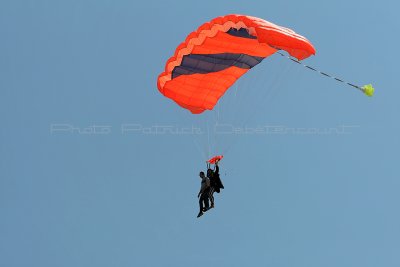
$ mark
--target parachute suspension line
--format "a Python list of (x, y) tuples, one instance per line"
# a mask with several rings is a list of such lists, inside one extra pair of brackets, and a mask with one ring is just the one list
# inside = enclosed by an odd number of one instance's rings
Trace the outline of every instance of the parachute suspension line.
[(206, 122), (207, 126), (207, 143), (208, 153), (207, 157), (210, 157), (210, 153), (211, 155), (210, 150), (210, 132), (209, 125), (208, 121)]
[[(234, 85), (233, 91), (230, 97), (229, 105), (226, 106), (229, 111), (232, 112), (227, 112), (225, 118), (224, 124), (231, 127), (237, 127), (236, 122), (238, 118), (238, 113), (240, 109), (238, 106), (240, 106), (243, 99), (243, 95), (241, 95), (242, 91), (246, 86), (242, 85), (248, 83), (245, 76), (244, 79), (236, 81)], [(219, 133), (224, 136), (220, 137), (225, 140), (225, 146), (221, 148), (221, 152), (224, 156), (228, 152), (229, 148), (237, 141), (237, 136), (233, 133)]]
[(220, 105), (218, 105), (215, 113), (215, 118), (212, 131), (213, 131), (215, 142), (215, 149), (217, 153), (219, 150), (220, 141), (216, 132), (216, 128), (219, 123), (219, 119), (220, 113), (219, 115), (220, 109)]
[(204, 150), (200, 148), (200, 143), (199, 145), (198, 139), (197, 141), (194, 137), (193, 140), (193, 141), (196, 146), (196, 147), (201, 154), (202, 154), (203, 158), (203, 159), (207, 160), (208, 157), (207, 156)]
[(235, 88), (234, 95), (234, 96), (236, 100), (237, 92), (239, 87), (238, 83)]
[[(204, 147), (199, 142), (199, 138), (201, 133), (199, 134), (196, 128), (196, 131), (192, 131), (191, 136), (190, 138), (198, 151), (201, 155), (204, 160), (207, 160), (208, 156)], [(193, 122), (194, 123), (190, 116), (186, 110), (178, 110), (180, 111), (176, 113), (179, 117), (180, 121), (184, 123), (188, 123), (189, 124), (180, 125), (180, 127), (188, 127), (190, 122), (192, 128), (192, 130), (194, 126)]]
[(269, 103), (279, 90), (286, 74), (287, 74), (291, 64), (281, 62), (278, 68), (275, 67), (277, 66), (270, 61), (262, 63), (264, 64), (256, 67), (261, 72), (267, 75), (258, 75), (250, 81), (254, 81), (250, 89), (255, 90), (253, 100), (257, 100), (251, 106), (251, 107), (246, 109), (246, 112), (242, 118), (240, 118), (240, 122), (236, 121), (234, 122), (240, 123), (240, 126), (246, 126), (254, 116), (259, 109)]
[[(236, 82), (236, 87), (233, 93), (233, 105), (230, 109), (234, 111), (231, 114), (230, 123), (232, 128), (245, 129), (247, 121), (247, 115), (245, 114), (251, 113), (259, 108), (259, 105), (251, 100), (258, 100), (259, 103), (264, 94), (263, 90), (257, 90), (259, 84), (264, 84), (265, 80), (269, 78), (267, 76), (257, 75), (256, 74), (254, 78), (254, 73), (249, 73), (240, 80)], [(224, 147), (223, 154), (227, 154), (240, 138), (234, 131), (225, 137), (231, 139), (228, 144), (228, 145)], [(261, 66), (257, 66), (254, 68), (258, 68)], [(251, 103), (251, 105), (247, 104)]]
[[(264, 90), (257, 90), (255, 99), (258, 101), (253, 104), (251, 108), (247, 109), (246, 116), (242, 117), (239, 123), (237, 115), (235, 118), (234, 125), (238, 124), (242, 127), (246, 127), (251, 120), (259, 109), (267, 103), (270, 103), (277, 93), (279, 91), (283, 88), (285, 88), (282, 84), (285, 80), (284, 78), (290, 69), (291, 71), (293, 64), (286, 63), (281, 65), (277, 72), (279, 74), (274, 74), (272, 79), (270, 75), (257, 75), (255, 80), (251, 87), (258, 88), (262, 87)], [(227, 146), (223, 152), (224, 155), (228, 153), (235, 144), (231, 142), (228, 147)], [(267, 68), (261, 71), (268, 73), (272, 65), (273, 64), (269, 64)]]
[(215, 110), (211, 110), (210, 112), (211, 122), (210, 120), (211, 128), (212, 141), (211, 145), (213, 149), (211, 152), (212, 154), (216, 153), (220, 153), (219, 152), (220, 141), (216, 132), (216, 128), (218, 124), (219, 120), (219, 107)]
[(231, 121), (232, 114), (231, 110), (236, 111), (233, 107), (235, 107), (237, 102), (237, 97), (236, 97), (238, 89), (239, 89), (239, 82), (237, 81), (236, 80), (233, 86), (232, 85), (233, 92), (228, 92), (224, 98), (223, 111), (223, 120), (221, 120), (221, 122), (226, 123)]
[(217, 121), (216, 119), (217, 123), (216, 121), (217, 125), (220, 119), (220, 105), (217, 105)]
[[(221, 109), (221, 105), (216, 105), (214, 109), (207, 112), (208, 122), (207, 126), (208, 134), (208, 158), (212, 156), (212, 155), (216, 153), (220, 153), (220, 148), (221, 144), (220, 140), (216, 131), (218, 125), (222, 118), (224, 113), (223, 109)], [(214, 85), (216, 82), (218, 81), (214, 81)], [(209, 124), (210, 126), (211, 124), (211, 130), (210, 128)], [(211, 142), (210, 140), (211, 137)]]
[(232, 136), (228, 133), (221, 132), (221, 129), (225, 129), (225, 127), (233, 126), (233, 117), (237, 110), (235, 108), (237, 104), (238, 96), (237, 98), (238, 91), (241, 86), (239, 82), (236, 80), (232, 87), (232, 91), (228, 91), (222, 98), (219, 104), (217, 110), (219, 114), (218, 119), (215, 123), (214, 132), (218, 147), (214, 150), (215, 154), (225, 154), (226, 148), (232, 141)]
[(359, 90), (368, 96), (373, 96), (374, 92), (374, 88), (371, 83), (363, 86), (362, 87), (345, 81), (343, 80), (328, 74), (324, 72), (318, 70), (301, 62), (295, 58), (286, 55), (278, 51), (276, 53), (280, 54), (282, 56), (287, 58), (296, 63), (301, 65), (306, 68), (314, 71), (317, 72), (322, 75), (333, 79), (340, 82), (344, 83), (350, 86)]
[[(286, 64), (282, 66), (281, 67), (278, 74), (274, 75), (274, 76), (268, 83), (264, 82), (260, 85), (260, 87), (264, 87), (262, 91), (264, 95), (261, 95), (257, 98), (262, 101), (256, 105), (259, 109), (262, 106), (272, 102), (272, 100), (276, 95), (278, 91), (284, 88), (286, 88), (281, 84), (285, 81), (284, 77), (288, 74), (290, 67), (291, 69), (290, 64)], [(244, 123), (247, 124), (256, 113), (258, 109), (253, 109), (255, 110), (251, 110), (251, 111), (245, 119)], [(268, 75), (261, 75), (265, 77)]]

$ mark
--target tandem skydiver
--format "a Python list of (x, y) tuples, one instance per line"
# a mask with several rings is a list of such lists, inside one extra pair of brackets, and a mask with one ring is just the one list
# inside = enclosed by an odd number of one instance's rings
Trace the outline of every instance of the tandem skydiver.
[(209, 208), (214, 208), (214, 198), (213, 196), (214, 192), (220, 193), (220, 189), (224, 189), (224, 187), (220, 178), (219, 172), (219, 168), (218, 163), (220, 160), (221, 159), (217, 159), (215, 162), (215, 167), (213, 171), (210, 167), (209, 167), (207, 171), (207, 176), (210, 180), (210, 185), (209, 198), (211, 203), (211, 207)]
[(199, 193), (198, 192), (199, 204), (200, 210), (197, 216), (197, 218), (198, 218), (204, 214), (210, 207), (209, 206), (209, 202), (210, 188), (211, 190), (210, 183), (210, 179), (206, 176), (205, 175), (203, 171), (202, 170), (199, 174), (200, 178), (202, 179), (201, 183), (201, 187)]

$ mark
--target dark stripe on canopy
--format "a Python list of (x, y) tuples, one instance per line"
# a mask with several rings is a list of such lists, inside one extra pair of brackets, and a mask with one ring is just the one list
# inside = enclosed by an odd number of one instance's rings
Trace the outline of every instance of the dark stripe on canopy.
[(241, 28), (238, 30), (234, 28), (230, 28), (226, 33), (227, 33), (234, 36), (239, 37), (253, 39), (257, 39), (257, 37), (249, 34), (248, 30), (244, 28)]
[(187, 75), (199, 73), (199, 74), (203, 74), (220, 71), (228, 68), (234, 66), (245, 69), (249, 69), (260, 63), (264, 58), (264, 57), (251, 56), (246, 54), (223, 53), (221, 54), (190, 54), (183, 57), (182, 61), (180, 66), (176, 66), (172, 72), (172, 79), (173, 79), (181, 75)]

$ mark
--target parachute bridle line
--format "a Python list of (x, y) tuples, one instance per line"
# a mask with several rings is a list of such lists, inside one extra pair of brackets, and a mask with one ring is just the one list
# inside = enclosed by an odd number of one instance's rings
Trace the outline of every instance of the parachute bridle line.
[(301, 65), (306, 68), (314, 71), (324, 76), (331, 78), (335, 80), (346, 84), (350, 86), (359, 90), (368, 96), (372, 96), (374, 92), (374, 89), (372, 85), (370, 84), (362, 86), (362, 87), (345, 81), (343, 80), (321, 71), (318, 70), (308, 65), (304, 64), (295, 58), (292, 57), (284, 54), (278, 51), (276, 52), (278, 54), (289, 59), (294, 62)]

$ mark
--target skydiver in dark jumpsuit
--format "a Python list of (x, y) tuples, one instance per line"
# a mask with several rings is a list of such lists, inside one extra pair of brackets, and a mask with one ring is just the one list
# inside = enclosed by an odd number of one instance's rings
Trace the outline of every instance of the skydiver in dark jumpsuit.
[(211, 207), (209, 208), (214, 208), (214, 198), (213, 196), (214, 192), (220, 193), (220, 189), (224, 189), (224, 187), (220, 178), (219, 173), (219, 168), (218, 164), (219, 160), (218, 159), (215, 163), (215, 168), (213, 171), (210, 167), (207, 171), (207, 176), (210, 180), (210, 187), (209, 194), (209, 198), (211, 202)]
[(210, 185), (210, 181), (208, 177), (206, 176), (205, 176), (204, 172), (200, 172), (199, 175), (202, 180), (201, 182), (201, 186), (200, 190), (198, 194), (200, 211), (196, 218), (198, 218), (203, 215), (205, 211), (207, 211), (210, 207), (209, 208), (209, 203), (210, 189), (211, 189)]

